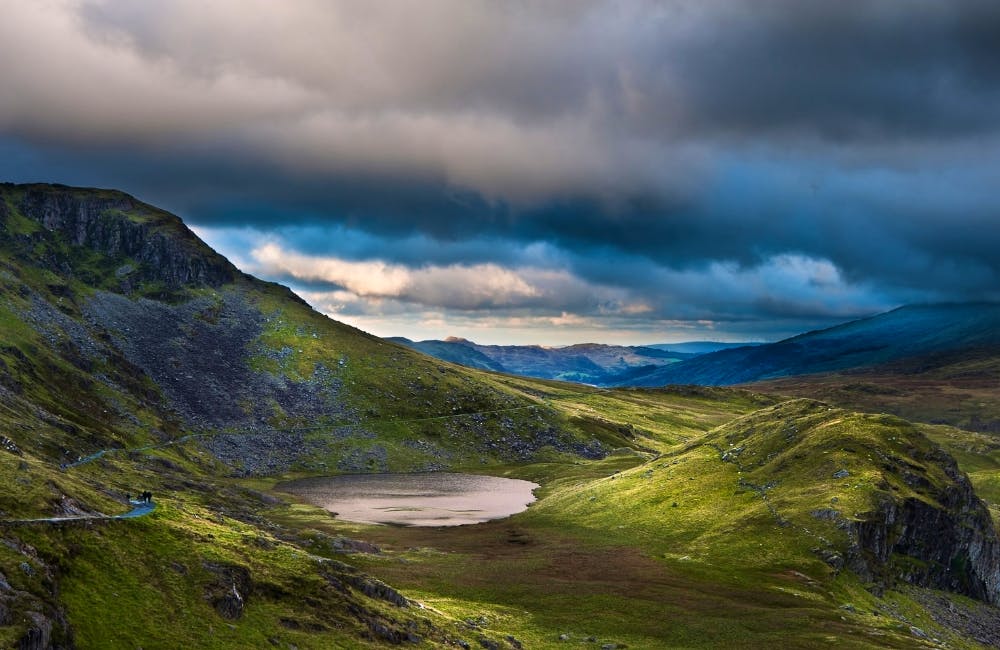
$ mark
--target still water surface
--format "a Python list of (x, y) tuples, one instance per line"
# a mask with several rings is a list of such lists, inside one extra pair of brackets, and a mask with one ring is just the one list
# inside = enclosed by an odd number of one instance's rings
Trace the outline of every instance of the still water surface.
[(338, 518), (354, 522), (414, 526), (452, 526), (477, 523), (506, 517), (524, 510), (535, 499), (531, 491), (539, 485), (528, 481), (489, 476), (454, 473), (425, 473), (421, 474), (392, 474), (346, 475), (303, 479), (279, 484), (278, 489), (295, 494), (314, 504), (336, 514)]

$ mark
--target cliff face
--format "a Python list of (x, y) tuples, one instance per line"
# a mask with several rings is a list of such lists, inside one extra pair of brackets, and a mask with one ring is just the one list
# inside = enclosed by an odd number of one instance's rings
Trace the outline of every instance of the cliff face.
[(6, 211), (15, 210), (24, 217), (38, 223), (47, 231), (60, 234), (70, 244), (95, 251), (109, 258), (124, 261), (118, 272), (125, 290), (141, 282), (159, 282), (167, 289), (176, 289), (186, 285), (203, 285), (216, 287), (233, 281), (238, 272), (232, 264), (203, 244), (179, 219), (118, 192), (85, 191), (51, 186), (9, 186), (0, 189)]
[(849, 567), (868, 579), (897, 578), (912, 584), (957, 592), (995, 604), (1000, 604), (1000, 542), (985, 504), (977, 497), (967, 477), (958, 470), (953, 459), (939, 450), (934, 450), (919, 460), (935, 463), (952, 481), (938, 490), (923, 484), (934, 501), (915, 497), (896, 499), (883, 495), (876, 500), (876, 508), (861, 521), (853, 522), (849, 528), (853, 544), (848, 553)]

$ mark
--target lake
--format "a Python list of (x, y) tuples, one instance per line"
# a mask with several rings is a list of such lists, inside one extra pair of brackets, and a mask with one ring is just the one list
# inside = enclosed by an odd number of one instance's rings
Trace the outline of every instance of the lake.
[(528, 481), (489, 476), (455, 473), (422, 473), (418, 474), (374, 474), (308, 478), (279, 484), (277, 489), (297, 495), (309, 502), (336, 514), (338, 518), (352, 522), (414, 526), (453, 526), (478, 523), (503, 518), (522, 511), (535, 500), (532, 490), (540, 486)]

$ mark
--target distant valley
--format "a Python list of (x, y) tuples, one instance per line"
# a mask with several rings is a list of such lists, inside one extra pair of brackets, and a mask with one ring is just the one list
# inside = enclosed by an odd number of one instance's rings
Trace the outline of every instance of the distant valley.
[(710, 352), (756, 344), (711, 342), (707, 341), (637, 346), (625, 346), (588, 343), (557, 347), (549, 347), (534, 345), (482, 345), (465, 339), (452, 337), (442, 340), (413, 341), (402, 337), (387, 338), (440, 359), (470, 367), (546, 379), (563, 380), (600, 386), (627, 384), (632, 376), (645, 377), (657, 369)]
[(485, 346), (461, 339), (416, 342), (394, 339), (439, 359), (477, 368), (541, 378), (566, 380), (606, 387), (658, 387), (670, 385), (747, 386), (761, 390), (827, 399), (841, 405), (870, 410), (885, 410), (911, 419), (961, 426), (975, 431), (1000, 432), (1000, 410), (993, 399), (1000, 384), (1000, 303), (947, 303), (905, 306), (886, 313), (767, 344), (680, 343), (632, 347), (590, 344), (553, 348), (537, 346)]

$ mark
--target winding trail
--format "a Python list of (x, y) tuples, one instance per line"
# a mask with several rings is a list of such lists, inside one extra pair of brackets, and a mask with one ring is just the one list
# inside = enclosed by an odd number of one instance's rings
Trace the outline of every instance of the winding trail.
[(116, 520), (133, 519), (145, 516), (151, 513), (155, 510), (156, 506), (155, 502), (129, 501), (133, 508), (130, 512), (117, 515), (89, 514), (56, 517), (21, 519), (4, 519), (0, 520), (0, 525), (7, 524), (57, 523), (89, 520), (93, 521), (108, 520)]
[(103, 449), (86, 456), (80, 457), (77, 461), (61, 464), (60, 468), (64, 470), (87, 464), (108, 455), (119, 453), (126, 453), (146, 451), (154, 449), (164, 448), (184, 443), (194, 439), (217, 435), (223, 432), (206, 433), (190, 434), (162, 443), (129, 448), (115, 448)]

